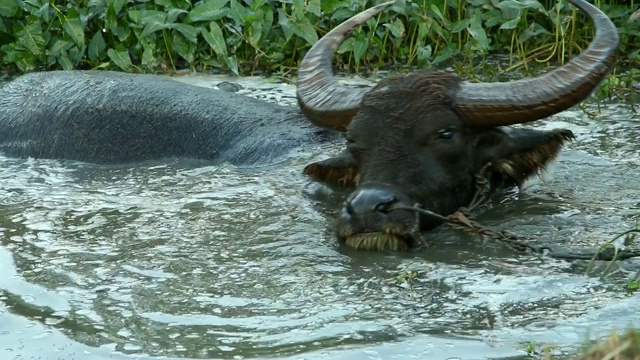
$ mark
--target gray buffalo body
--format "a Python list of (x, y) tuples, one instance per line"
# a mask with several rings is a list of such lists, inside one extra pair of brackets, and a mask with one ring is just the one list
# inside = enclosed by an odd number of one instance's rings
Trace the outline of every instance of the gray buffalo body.
[(0, 86), (0, 151), (7, 156), (66, 159), (100, 163), (117, 163), (173, 157), (181, 157), (247, 165), (271, 163), (301, 146), (312, 144), (326, 138), (328, 130), (322, 130), (309, 123), (297, 107), (285, 107), (236, 94), (190, 85), (159, 76), (100, 71), (57, 71), (27, 74)]

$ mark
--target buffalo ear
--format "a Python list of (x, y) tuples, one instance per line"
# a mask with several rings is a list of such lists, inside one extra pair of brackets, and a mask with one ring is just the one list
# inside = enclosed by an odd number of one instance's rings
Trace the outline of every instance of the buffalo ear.
[(539, 175), (555, 159), (566, 142), (576, 139), (574, 135), (569, 129), (540, 130), (520, 128), (512, 129), (495, 129), (482, 135), (477, 144), (481, 158), (479, 166), (482, 166), (488, 162), (492, 163), (491, 169), (494, 183), (501, 183), (505, 186), (516, 185), (521, 188), (524, 182), (533, 175)]
[(319, 181), (347, 186), (356, 186), (359, 180), (357, 162), (347, 150), (343, 150), (339, 155), (317, 162), (309, 164), (305, 167), (303, 172), (315, 180)]

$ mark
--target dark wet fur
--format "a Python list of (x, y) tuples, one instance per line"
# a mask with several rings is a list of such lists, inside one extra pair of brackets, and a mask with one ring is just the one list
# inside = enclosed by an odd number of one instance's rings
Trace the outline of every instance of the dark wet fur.
[(567, 141), (571, 141), (575, 139), (575, 135), (569, 130), (565, 129), (559, 129), (551, 132), (547, 135), (547, 139), (540, 145), (515, 153), (503, 160), (498, 161), (493, 167), (495, 178), (491, 179), (495, 187), (506, 187), (515, 185), (521, 188), (526, 180), (533, 176), (538, 175), (545, 171), (548, 164), (554, 161)]

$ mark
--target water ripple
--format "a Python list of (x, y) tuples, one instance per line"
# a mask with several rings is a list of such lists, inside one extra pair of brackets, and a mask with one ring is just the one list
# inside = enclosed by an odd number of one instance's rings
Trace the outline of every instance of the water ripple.
[[(328, 228), (344, 194), (310, 182), (299, 173), (305, 164), (338, 151), (339, 146), (331, 143), (275, 168), (247, 170), (176, 160), (130, 166), (96, 166), (72, 162), (0, 158), (0, 231), (4, 234), (0, 251), (0, 339), (6, 352), (35, 358), (46, 349), (57, 349), (63, 358), (129, 358), (134, 355), (173, 358), (287, 357), (296, 358), (411, 358), (463, 356), (479, 358), (523, 355), (524, 341), (555, 343), (561, 348), (579, 345), (587, 334), (603, 334), (627, 321), (639, 322), (637, 295), (627, 296), (619, 288), (624, 279), (619, 275), (604, 280), (583, 276), (584, 265), (515, 254), (508, 249), (442, 228), (430, 233), (437, 245), (407, 254), (359, 253), (337, 246)], [(578, 111), (569, 111), (534, 126), (542, 128), (569, 127), (579, 136), (542, 178), (528, 182), (523, 193), (509, 192), (496, 197), (478, 215), (482, 222), (566, 247), (594, 247), (632, 225), (632, 215), (638, 208), (638, 117), (611, 106), (606, 118), (591, 120)], [(248, 94), (288, 104), (295, 99), (291, 85), (257, 83), (246, 78), (243, 84)], [(408, 282), (400, 280), (407, 271), (416, 271), (417, 276)], [(638, 270), (638, 261), (627, 261), (626, 269)]]

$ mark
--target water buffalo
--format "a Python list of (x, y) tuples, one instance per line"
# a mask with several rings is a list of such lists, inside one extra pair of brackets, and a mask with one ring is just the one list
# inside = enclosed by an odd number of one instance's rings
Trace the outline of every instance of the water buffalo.
[[(346, 149), (336, 157), (306, 167), (305, 172), (320, 180), (350, 184), (357, 187), (348, 197), (337, 221), (337, 238), (349, 246), (364, 249), (405, 249), (420, 244), (420, 232), (442, 224), (439, 218), (421, 215), (406, 209), (416, 205), (435, 213), (447, 215), (471, 202), (478, 188), (476, 175), (490, 163), (487, 176), (494, 187), (520, 185), (524, 180), (542, 170), (558, 153), (564, 142), (574, 137), (570, 130), (537, 131), (521, 129), (507, 129), (502, 126), (531, 122), (565, 110), (587, 98), (611, 69), (619, 41), (616, 28), (607, 16), (594, 6), (582, 0), (569, 1), (588, 14), (596, 26), (596, 34), (589, 47), (569, 63), (538, 78), (502, 83), (474, 83), (462, 80), (455, 75), (438, 72), (424, 72), (384, 79), (371, 89), (353, 90), (340, 85), (332, 76), (331, 55), (344, 38), (343, 24), (322, 38), (306, 55), (301, 65), (298, 81), (298, 101), (303, 112), (317, 125), (346, 130)], [(367, 20), (366, 14), (362, 14), (351, 20), (356, 23)], [(389, 6), (392, 2), (373, 7), (373, 11)]]
[(186, 157), (229, 162), (235, 164), (263, 164), (279, 159), (301, 146), (311, 146), (327, 136), (340, 137), (339, 131), (346, 132), (346, 149), (336, 156), (307, 166), (303, 172), (317, 180), (355, 186), (337, 221), (337, 238), (349, 246), (364, 249), (406, 249), (419, 244), (419, 232), (440, 225), (439, 221), (402, 209), (398, 205), (419, 206), (441, 214), (448, 214), (469, 203), (477, 189), (475, 174), (488, 167), (492, 187), (519, 185), (554, 159), (565, 142), (574, 136), (566, 128), (549, 131), (507, 127), (513, 124), (531, 122), (559, 112), (584, 100), (610, 71), (618, 44), (617, 29), (600, 10), (582, 0), (569, 0), (590, 16), (596, 27), (596, 34), (589, 47), (569, 63), (541, 77), (505, 83), (471, 83), (449, 73), (425, 72), (389, 77), (370, 89), (351, 89), (338, 84), (332, 75), (331, 56), (342, 40), (355, 28), (394, 3), (390, 2), (373, 7), (349, 19), (327, 34), (307, 53), (300, 67), (297, 85), (298, 108), (278, 106), (239, 95), (196, 87), (153, 75), (136, 75), (103, 71), (61, 71), (26, 74), (4, 85), (0, 90), (0, 151), (9, 156), (69, 159), (101, 163), (117, 163), (167, 157)]

